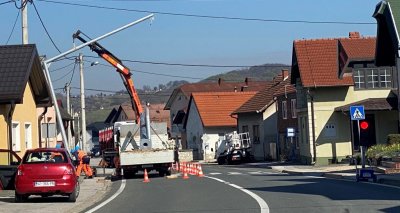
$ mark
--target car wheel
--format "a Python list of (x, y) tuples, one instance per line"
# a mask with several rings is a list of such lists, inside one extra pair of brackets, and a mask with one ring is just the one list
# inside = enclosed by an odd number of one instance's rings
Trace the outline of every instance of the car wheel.
[(78, 180), (76, 186), (74, 190), (70, 195), (69, 193), (68, 201), (71, 202), (76, 202), (77, 197), (79, 196), (80, 186), (79, 182)]
[(225, 158), (223, 157), (218, 157), (217, 161), (218, 163), (218, 165), (223, 165), (225, 162)]
[(16, 191), (15, 194), (15, 202), (18, 203), (24, 202), (28, 199), (29, 195), (24, 195), (18, 194)]
[(164, 172), (166, 171), (160, 170), (159, 172), (159, 176), (162, 177), (164, 177), (166, 173)]

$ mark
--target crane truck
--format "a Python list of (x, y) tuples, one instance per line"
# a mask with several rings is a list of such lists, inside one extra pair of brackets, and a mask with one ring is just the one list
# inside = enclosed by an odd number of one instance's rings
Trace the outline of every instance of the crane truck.
[[(124, 85), (130, 97), (132, 107), (135, 114), (135, 121), (129, 122), (116, 122), (113, 127), (113, 136), (114, 147), (119, 157), (119, 163), (122, 173), (125, 177), (129, 177), (145, 169), (149, 172), (152, 170), (158, 171), (160, 176), (169, 175), (171, 172), (171, 168), (175, 158), (173, 148), (166, 145), (165, 140), (157, 133), (156, 129), (164, 129), (160, 127), (156, 128), (150, 122), (149, 110), (147, 105), (145, 113), (131, 77), (131, 73), (129, 68), (123, 65), (122, 61), (98, 43), (98, 42), (94, 42), (88, 46), (92, 51), (98, 54), (98, 56), (102, 58), (113, 66), (120, 75)], [(86, 39), (81, 36), (82, 32), (78, 30), (77, 32), (73, 34), (73, 39), (77, 39), (86, 44)], [(155, 139), (151, 137), (151, 129), (155, 132), (159, 140)], [(137, 131), (140, 131), (140, 138), (135, 137)], [(166, 132), (166, 123), (165, 126), (165, 134)]]
[(231, 164), (252, 161), (253, 157), (251, 150), (252, 144), (248, 132), (242, 133), (238, 133), (234, 131), (225, 135), (225, 139), (219, 145), (217, 151), (217, 161), (219, 165), (227, 163), (227, 164)]

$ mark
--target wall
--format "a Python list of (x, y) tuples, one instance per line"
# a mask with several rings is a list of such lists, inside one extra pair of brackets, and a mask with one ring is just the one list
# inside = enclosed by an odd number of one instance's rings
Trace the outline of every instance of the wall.
[[(182, 146), (186, 148), (187, 146), (185, 131), (181, 128), (175, 127), (171, 127), (173, 126), (172, 123), (175, 116), (179, 110), (183, 110), (184, 109), (188, 106), (189, 98), (184, 95), (181, 91), (178, 91), (176, 96), (170, 108), (170, 113), (171, 131), (171, 137), (176, 137), (181, 138), (181, 142)], [(178, 126), (181, 127), (183, 126)]]
[[(344, 115), (339, 112), (334, 112), (334, 108), (352, 103), (369, 98), (386, 98), (389, 94), (391, 90), (357, 90), (355, 91), (353, 86), (349, 87), (317, 88), (314, 94), (315, 127), (315, 131), (317, 147), (317, 164), (328, 164), (329, 160), (335, 157), (339, 161), (347, 156), (352, 154), (350, 115)], [(388, 127), (386, 129), (381, 126), (375, 130), (380, 138), (386, 137), (383, 135), (395, 128), (389, 126), (394, 125), (395, 121), (387, 122)], [(384, 123), (383, 119), (388, 119), (391, 114), (382, 114), (383, 118), (377, 118), (381, 116), (379, 112), (376, 116), (376, 122)], [(334, 130), (327, 134), (327, 125), (330, 125)], [(311, 127), (311, 116), (309, 116), (309, 127)], [(308, 141), (312, 142), (312, 133)], [(366, 114), (371, 113), (367, 111)], [(309, 109), (311, 111), (310, 106)]]
[[(242, 114), (238, 114), (238, 131), (239, 133), (243, 133), (243, 126), (248, 126), (249, 131), (249, 135), (252, 143), (252, 155), (253, 153), (255, 159), (258, 160), (263, 160), (266, 158), (265, 141), (265, 137), (263, 137), (265, 131), (263, 125), (263, 118), (262, 114), (258, 113), (240, 113)], [(253, 125), (259, 125), (260, 141), (254, 141), (254, 138)]]
[(7, 119), (7, 115), (9, 111), (9, 105), (0, 105), (0, 149), (8, 149), (8, 130)]
[(186, 127), (187, 143), (187, 148), (189, 149), (193, 149), (194, 153), (194, 159), (202, 159), (201, 152), (202, 148), (201, 139), (202, 136), (204, 131), (203, 129), (203, 125), (195, 103), (193, 102), (192, 102), (190, 110), (188, 109), (189, 113), (188, 115)]
[[(47, 110), (46, 114), (45, 114), (43, 119), (41, 119), (41, 124), (48, 123), (52, 123), (56, 125), (57, 127), (56, 119), (56, 115), (54, 106), (50, 107), (48, 107)], [(41, 147), (46, 147), (47, 145), (50, 147), (55, 147), (57, 139), (56, 137), (46, 138), (45, 139), (42, 135), (41, 142)], [(43, 113), (45, 109), (41, 107), (36, 109), (38, 118)], [(41, 131), (41, 127), (40, 128), (39, 126), (38, 131)]]
[(277, 109), (276, 102), (275, 102), (269, 106), (263, 113), (263, 134), (260, 136), (264, 136), (264, 141), (266, 153), (266, 159), (269, 160), (276, 160), (277, 158), (277, 144), (278, 138), (277, 140), (278, 135), (277, 120), (278, 119), (277, 114)]
[[(20, 139), (21, 147), (20, 151), (15, 151), (21, 158), (25, 152), (26, 148), (25, 143), (25, 124), (30, 124), (31, 126), (32, 148), (36, 148), (39, 147), (38, 136), (38, 126), (37, 117), (36, 106), (31, 89), (30, 84), (28, 84), (25, 89), (23, 99), (23, 104), (17, 104), (13, 116), (13, 122), (19, 122), (20, 128)], [(14, 151), (14, 146), (13, 149)]]

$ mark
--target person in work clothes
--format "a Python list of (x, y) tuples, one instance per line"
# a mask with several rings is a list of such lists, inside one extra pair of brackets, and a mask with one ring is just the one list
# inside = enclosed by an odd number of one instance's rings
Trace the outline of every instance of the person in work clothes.
[(79, 177), (83, 169), (87, 178), (92, 178), (93, 174), (92, 170), (89, 164), (90, 162), (90, 158), (85, 152), (81, 150), (79, 146), (77, 146), (75, 150), (78, 157), (79, 163), (79, 164), (76, 171), (76, 176), (78, 176)]

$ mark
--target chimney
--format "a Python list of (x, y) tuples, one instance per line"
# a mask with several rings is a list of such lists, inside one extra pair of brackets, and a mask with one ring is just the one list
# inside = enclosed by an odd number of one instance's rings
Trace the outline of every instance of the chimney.
[(289, 73), (288, 69), (282, 69), (282, 81), (286, 80), (288, 78), (289, 74)]
[(358, 32), (349, 32), (349, 38), (352, 39), (356, 39), (360, 38), (360, 33)]
[(245, 79), (245, 84), (248, 85), (249, 85), (249, 84), (251, 80), (251, 78), (247, 77)]
[(221, 78), (219, 78), (218, 80), (218, 84), (220, 87), (223, 82), (223, 79)]
[(249, 86), (245, 85), (241, 87), (241, 92), (245, 91), (246, 87), (247, 89), (248, 87)]
[(237, 86), (234, 87), (234, 92), (237, 92)]

